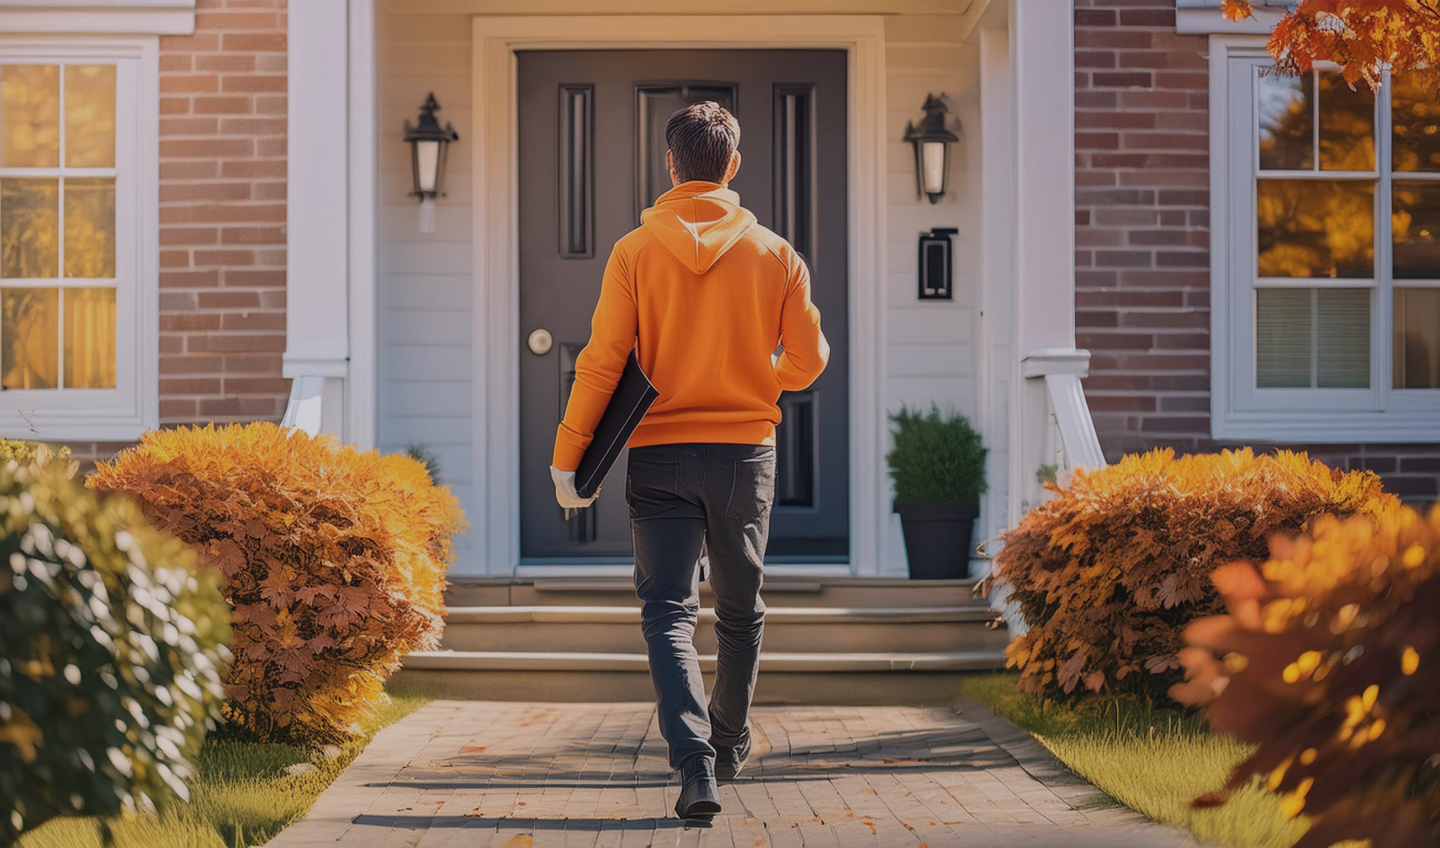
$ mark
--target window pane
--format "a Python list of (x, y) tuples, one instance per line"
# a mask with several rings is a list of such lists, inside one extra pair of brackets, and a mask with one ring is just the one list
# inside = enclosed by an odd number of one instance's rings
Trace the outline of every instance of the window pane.
[(1300, 277), (1371, 278), (1373, 274), (1374, 208), (1374, 185), (1366, 180), (1257, 180), (1258, 272), (1261, 277)]
[(1393, 292), (1394, 324), (1393, 387), (1397, 389), (1440, 389), (1440, 289), (1397, 288)]
[(1397, 180), (1393, 186), (1393, 229), (1394, 251), (1393, 257), (1394, 275), (1395, 279), (1440, 279), (1440, 183)]
[(1312, 169), (1314, 161), (1313, 151), (1314, 133), (1313, 80), (1311, 76), (1300, 77), (1284, 76), (1270, 72), (1266, 69), (1257, 69), (1258, 76), (1257, 95), (1257, 107), (1259, 115), (1259, 161), (1261, 169), (1270, 170)]
[(115, 180), (111, 178), (66, 178), (65, 183), (65, 277), (113, 278), (115, 274)]
[(59, 335), (58, 312), (58, 288), (7, 288), (0, 290), (0, 389), (49, 389), (58, 386)]
[(113, 167), (115, 163), (116, 71), (115, 65), (67, 65), (64, 70), (65, 100), (65, 164), (69, 167)]
[(114, 388), (116, 378), (116, 289), (98, 288), (66, 288), (64, 298), (64, 386), (68, 388)]
[(1317, 289), (1316, 294), (1316, 387), (1321, 388), (1370, 388), (1371, 292), (1367, 289)]
[(0, 167), (55, 167), (59, 165), (59, 67), (55, 65), (28, 65), (0, 64)]
[(1319, 96), (1319, 142), (1320, 168), (1326, 170), (1371, 171), (1375, 166), (1375, 98), (1367, 85), (1361, 84), (1353, 91), (1339, 73), (1325, 72), (1318, 76)]
[(53, 179), (0, 179), (0, 278), (45, 278), (58, 276), (58, 181)]
[(1440, 92), (1404, 77), (1394, 79), (1391, 87), (1393, 94), (1393, 166), (1395, 171), (1440, 171)]
[(1312, 384), (1312, 289), (1275, 288), (1256, 290), (1256, 324), (1257, 388), (1309, 388)]

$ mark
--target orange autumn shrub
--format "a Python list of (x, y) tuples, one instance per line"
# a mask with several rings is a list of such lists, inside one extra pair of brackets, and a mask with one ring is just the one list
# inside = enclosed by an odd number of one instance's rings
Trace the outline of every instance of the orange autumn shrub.
[(1382, 491), (1379, 478), (1371, 472), (1340, 472), (1300, 454), (1257, 455), (1248, 449), (1179, 457), (1169, 449), (1124, 457), (1118, 464), (1091, 471), (1078, 470), (1067, 487), (1048, 486), (1056, 496), (1028, 513), (1007, 533), (987, 588), (1006, 583), (1028, 629), (1008, 646), (1008, 664), (1021, 670), (1020, 689), (1037, 695), (1071, 695), (1089, 691), (1162, 697), (1178, 677), (1181, 631), (1193, 618), (1218, 612), (1221, 606), (1210, 577), (1217, 567), (1236, 560), (1263, 560), (1271, 533), (1300, 533), (1317, 515), (1380, 515), (1399, 508), (1399, 500)]
[(360, 452), (325, 436), (315, 438), (268, 423), (146, 432), (138, 445), (97, 466), (87, 483), (93, 489), (123, 491), (137, 499), (151, 521), (186, 541), (222, 573), (224, 597), (231, 606), (234, 662), (227, 677), (226, 719), (259, 739), (335, 740), (344, 737), (384, 699), (383, 684), (409, 651), (435, 648), (442, 630), (444, 576), (453, 559), (452, 538), (464, 525), (458, 503), (448, 489), (434, 485), (423, 464), (406, 456)]
[(1207, 718), (1214, 727), (1255, 745), (1254, 753), (1236, 767), (1222, 791), (1197, 799), (1198, 807), (1225, 802), (1230, 792), (1259, 778), (1282, 797), (1281, 808), (1288, 816), (1307, 815), (1312, 824), (1296, 848), (1320, 848), (1345, 840), (1366, 841), (1375, 848), (1440, 845), (1440, 579), (1440, 508), (1436, 508), (1427, 520), (1408, 508), (1374, 522), (1362, 518), (1317, 520), (1311, 538), (1274, 540), (1270, 559), (1258, 568), (1248, 563), (1227, 564), (1213, 575), (1228, 614), (1196, 620), (1184, 633), (1190, 646), (1180, 653), (1189, 678), (1171, 693), (1189, 705), (1207, 704)]

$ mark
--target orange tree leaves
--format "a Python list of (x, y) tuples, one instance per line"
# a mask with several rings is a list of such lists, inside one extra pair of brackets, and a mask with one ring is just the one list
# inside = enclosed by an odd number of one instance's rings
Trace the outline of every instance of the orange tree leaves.
[[(1352, 87), (1362, 80), (1373, 89), (1378, 87), (1386, 69), (1434, 84), (1440, 82), (1440, 0), (1302, 0), (1276, 24), (1267, 46), (1280, 73), (1294, 75), (1309, 72), (1317, 61), (1330, 61), (1340, 66), (1345, 79)], [(1229, 21), (1253, 17), (1252, 0), (1222, 0), (1222, 12)]]
[(1398, 509), (1398, 500), (1382, 491), (1379, 478), (1368, 472), (1342, 473), (1290, 451), (1258, 456), (1246, 449), (1176, 458), (1171, 449), (1127, 456), (1115, 465), (1093, 471), (1077, 471), (1070, 485), (1030, 512), (1006, 535), (989, 585), (1007, 584), (1028, 629), (1008, 647), (1009, 665), (1021, 669), (1020, 689), (1040, 695), (1071, 695), (1088, 691), (1161, 696), (1178, 677), (1181, 630), (1194, 618), (1219, 612), (1219, 600), (1210, 578), (1216, 567), (1236, 560), (1265, 558), (1270, 534), (1299, 532), (1318, 514), (1377, 514)]
[(1185, 632), (1190, 646), (1180, 653), (1188, 678), (1171, 692), (1188, 704), (1206, 704), (1210, 724), (1257, 746), (1252, 756), (1237, 766), (1224, 789), (1196, 804), (1223, 803), (1229, 792), (1259, 777), (1283, 797), (1282, 809), (1291, 816), (1307, 814), (1313, 823), (1296, 848), (1319, 848), (1344, 840), (1368, 840), (1376, 848), (1440, 844), (1440, 617), (1440, 511), (1438, 507), (1427, 520), (1407, 508), (1377, 521), (1318, 519), (1311, 539), (1276, 539), (1270, 559), (1258, 569), (1245, 562), (1222, 567), (1214, 575), (1228, 614), (1196, 620)]
[(221, 572), (232, 613), (234, 664), (228, 675), (226, 718), (260, 739), (339, 740), (383, 698), (383, 683), (408, 651), (435, 648), (442, 629), (444, 573), (453, 560), (452, 537), (464, 525), (457, 501), (447, 488), (435, 486), (422, 464), (406, 456), (359, 452), (328, 437), (314, 438), (267, 423), (147, 432), (138, 445), (99, 465), (87, 484), (95, 489), (125, 491), (137, 499), (153, 522), (184, 539)]

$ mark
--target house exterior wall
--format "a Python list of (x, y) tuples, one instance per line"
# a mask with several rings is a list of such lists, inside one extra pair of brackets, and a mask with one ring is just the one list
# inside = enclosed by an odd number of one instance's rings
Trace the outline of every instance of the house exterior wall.
[(162, 425), (217, 421), (278, 420), (284, 411), (289, 381), (281, 378), (281, 357), (285, 349), (286, 215), (286, 0), (198, 0), (195, 34), (160, 38), (159, 220), (160, 224), (160, 417)]
[[(417, 0), (383, 4), (377, 19), (379, 69), (380, 311), (379, 447), (390, 452), (421, 442), (440, 455), (441, 475), (468, 509), (474, 493), (472, 311), (475, 284), (472, 254), (471, 160), (466, 142), (476, 136), (471, 126), (471, 14), (456, 13), (456, 2)], [(979, 117), (977, 48), (965, 39), (973, 22), (961, 13), (969, 3), (906, 3), (915, 12), (885, 15), (887, 134), (885, 171), (887, 276), (872, 284), (885, 287), (885, 401), (887, 408), (935, 402), (974, 417), (977, 410), (976, 326), (979, 303)], [(403, 121), (413, 120), (426, 93), (433, 90), (442, 107), (441, 118), (453, 122), (462, 137), (448, 161), (447, 196), (437, 201), (435, 233), (419, 233), (411, 186), (409, 151), (401, 139)], [(952, 151), (948, 196), (936, 205), (917, 197), (913, 148), (902, 139), (907, 121), (921, 117), (920, 108), (928, 93), (943, 94), (961, 126), (959, 143)], [(916, 296), (916, 238), (920, 232), (945, 225), (962, 229), (956, 250), (954, 302), (921, 303)], [(676, 10), (642, 0), (600, 4), (577, 2), (572, 10), (546, 4), (551, 13), (634, 14)], [(736, 12), (790, 14), (827, 11), (827, 2), (792, 2)], [(483, 10), (500, 14), (529, 13), (526, 4), (490, 3)], [(904, 569), (897, 525), (887, 563)], [(716, 11), (696, 6), (696, 15)]]
[[(1182, 452), (1209, 451), (1236, 445), (1211, 438), (1209, 115), (1208, 37), (1176, 34), (1174, 0), (1075, 0), (1076, 118), (1076, 345), (1093, 353), (1085, 391), (1107, 458), (1164, 445)], [(1408, 499), (1428, 502), (1440, 494), (1440, 446), (1434, 445), (1357, 444), (1288, 445), (1343, 469), (1371, 469), (1384, 476), (1387, 488)]]

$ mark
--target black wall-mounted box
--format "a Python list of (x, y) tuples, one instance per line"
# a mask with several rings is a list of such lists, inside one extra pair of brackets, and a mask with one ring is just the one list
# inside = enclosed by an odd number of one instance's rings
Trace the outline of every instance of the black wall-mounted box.
[(918, 295), (920, 300), (951, 300), (953, 296), (953, 237), (959, 233), (958, 228), (936, 228), (929, 232), (920, 234), (918, 248)]

